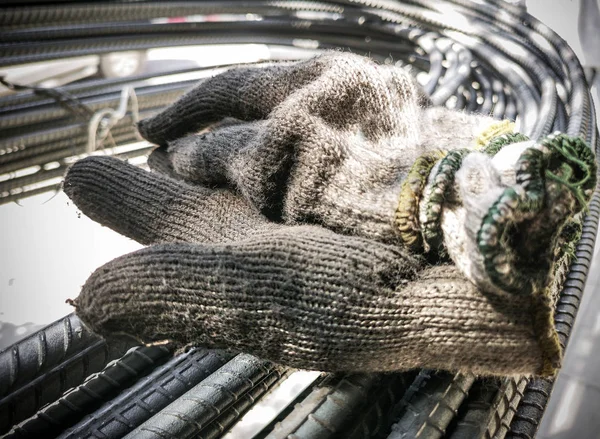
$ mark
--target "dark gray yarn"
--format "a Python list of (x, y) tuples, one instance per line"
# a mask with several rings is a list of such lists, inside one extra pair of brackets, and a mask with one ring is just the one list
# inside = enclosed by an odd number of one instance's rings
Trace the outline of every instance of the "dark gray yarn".
[(158, 174), (148, 173), (113, 158), (91, 157), (74, 164), (65, 178), (65, 191), (85, 214), (125, 235), (144, 243), (165, 242), (114, 260), (98, 269), (87, 281), (75, 303), (78, 316), (98, 334), (129, 333), (148, 342), (167, 338), (180, 345), (192, 343), (241, 351), (287, 365), (309, 369), (369, 371), (400, 370), (423, 367), (501, 375), (539, 372), (543, 359), (530, 317), (532, 305), (527, 297), (497, 298), (484, 295), (452, 266), (428, 267), (401, 248), (362, 238), (340, 235), (317, 226), (287, 226), (270, 224), (237, 196), (222, 190), (214, 191), (189, 185)]
[[(307, 61), (256, 68), (233, 69), (204, 82), (161, 113), (140, 123), (141, 135), (161, 146), (149, 158), (152, 174), (111, 158), (92, 157), (76, 163), (65, 177), (65, 191), (87, 216), (151, 247), (112, 261), (94, 272), (75, 301), (78, 316), (99, 334), (128, 333), (145, 341), (170, 340), (180, 345), (197, 344), (241, 351), (290, 366), (331, 371), (390, 371), (421, 367), (491, 375), (554, 374), (561, 355), (552, 319), (551, 290), (537, 290), (532, 294), (510, 294), (494, 285), (489, 287), (476, 246), (481, 220), (515, 178), (515, 164), (529, 144), (514, 143), (492, 158), (483, 152), (469, 152), (463, 160), (441, 168), (439, 149), (477, 148), (510, 126), (508, 121), (491, 126), (492, 119), (439, 108), (426, 108), (416, 82), (402, 69), (378, 65), (367, 58), (345, 53), (327, 53)], [(439, 235), (456, 265), (427, 266), (409, 242), (423, 224), (429, 224), (428, 232)], [(441, 190), (443, 183), (457, 181), (447, 192)], [(401, 229), (407, 218), (416, 230)], [(552, 277), (551, 267), (544, 267), (542, 275)], [(428, 212), (441, 212), (439, 221)]]
[(233, 155), (238, 155), (250, 142), (254, 140), (260, 131), (263, 124), (259, 122), (253, 123), (242, 123), (225, 127), (219, 127), (214, 131), (210, 131), (194, 136), (179, 139), (169, 142), (169, 147), (167, 151), (174, 174), (184, 179), (206, 185), (224, 185), (235, 180), (235, 176), (230, 173), (230, 160)]
[[(367, 58), (347, 53), (331, 52), (303, 62), (279, 64), (260, 68), (241, 68), (229, 70), (202, 83), (162, 113), (140, 123), (140, 133), (150, 141), (162, 145), (168, 144), (167, 154), (175, 174), (186, 180), (206, 185), (232, 185), (270, 219), (296, 223), (317, 223), (342, 233), (355, 234), (387, 242), (399, 243), (399, 232), (394, 222), (400, 189), (411, 166), (419, 156), (433, 150), (469, 146), (482, 129), (494, 120), (484, 116), (474, 116), (437, 108), (426, 108), (422, 93), (413, 78), (403, 69), (379, 65)], [(210, 127), (225, 116), (253, 122), (223, 127)], [(209, 126), (210, 132), (196, 134)]]
[(279, 226), (270, 223), (246, 201), (227, 190), (214, 190), (198, 186), (192, 186), (161, 175), (152, 174), (114, 158), (106, 157), (88, 157), (76, 163), (67, 174), (63, 185), (64, 191), (87, 216), (104, 225), (143, 244), (175, 241), (216, 243), (234, 241), (259, 232), (266, 232)]

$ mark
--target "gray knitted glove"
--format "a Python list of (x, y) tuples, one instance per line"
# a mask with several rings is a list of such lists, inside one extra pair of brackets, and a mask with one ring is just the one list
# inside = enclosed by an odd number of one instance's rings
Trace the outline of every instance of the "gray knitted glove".
[[(566, 266), (575, 234), (563, 225), (584, 206), (594, 185), (593, 155), (581, 141), (560, 136), (535, 144), (520, 135), (507, 134), (508, 123), (493, 124), (490, 118), (424, 107), (413, 82), (403, 71), (348, 54), (328, 54), (306, 62), (230, 71), (208, 80), (159, 115), (140, 124), (142, 135), (161, 146), (148, 161), (157, 174), (149, 174), (114, 160), (93, 158), (77, 163), (66, 177), (65, 192), (92, 218), (145, 244), (163, 243), (116, 260), (98, 270), (87, 283), (76, 303), (78, 315), (98, 333), (126, 332), (147, 341), (164, 339), (237, 349), (292, 366), (325, 370), (400, 370), (418, 367), (467, 371), (484, 374), (553, 373), (560, 360), (560, 347), (553, 328), (552, 298), (561, 280), (553, 268)], [(427, 267), (417, 255), (426, 252), (448, 253), (457, 266)], [(486, 145), (480, 152), (456, 148)], [(295, 225), (299, 223), (314, 223), (328, 227)]]
[[(378, 65), (366, 58), (346, 53), (328, 53), (310, 60), (258, 68), (234, 69), (207, 80), (157, 116), (140, 122), (141, 135), (167, 149), (160, 150), (173, 174), (185, 180), (206, 185), (232, 186), (269, 218), (290, 224), (305, 223), (320, 224), (337, 232), (361, 236), (408, 248), (419, 253), (448, 254), (465, 275), (486, 292), (497, 294), (512, 293), (531, 294), (547, 290), (561, 244), (557, 241), (564, 224), (586, 205), (595, 185), (595, 161), (590, 149), (581, 141), (560, 136), (536, 144), (520, 134), (512, 134), (512, 124), (439, 108), (423, 108), (424, 100), (409, 73), (396, 67)], [(227, 117), (249, 122), (211, 128), (207, 133), (189, 135)]]
[(166, 339), (183, 346), (191, 343), (242, 351), (293, 367), (331, 371), (388, 371), (422, 367), (498, 375), (552, 373), (559, 353), (545, 350), (531, 316), (540, 309), (528, 296), (513, 295), (507, 298), (483, 294), (451, 265), (430, 267), (400, 248), (365, 238), (340, 235), (318, 226), (292, 226), (270, 223), (247, 202), (226, 190), (192, 186), (157, 173), (147, 172), (110, 157), (89, 157), (71, 166), (64, 183), (65, 192), (87, 216), (139, 242), (154, 245), (108, 263), (93, 274), (74, 303), (78, 316), (95, 332), (105, 335), (125, 332), (147, 343)]
[[(431, 154), (440, 159), (439, 151), (470, 145), (482, 130), (495, 121), (487, 117), (468, 117), (462, 113), (439, 109), (421, 110), (425, 101), (413, 78), (402, 69), (378, 65), (367, 58), (347, 53), (333, 52), (300, 63), (282, 63), (260, 68), (256, 67), (233, 69), (205, 81), (160, 114), (139, 124), (140, 133), (151, 142), (167, 147), (174, 172), (186, 180), (208, 185), (230, 184), (270, 219), (296, 223), (318, 223), (339, 232), (359, 235), (391, 243), (401, 243), (401, 235), (396, 219), (402, 183), (418, 157)], [(226, 117), (253, 122), (214, 129), (199, 135), (195, 133)]]

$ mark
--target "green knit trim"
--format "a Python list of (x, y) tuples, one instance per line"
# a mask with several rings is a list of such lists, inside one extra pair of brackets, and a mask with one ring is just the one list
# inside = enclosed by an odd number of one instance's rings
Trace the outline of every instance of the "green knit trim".
[(400, 233), (400, 237), (403, 243), (409, 248), (413, 250), (418, 250), (422, 248), (422, 240), (418, 217), (418, 206), (426, 184), (429, 175), (434, 165), (446, 155), (446, 151), (436, 150), (427, 153), (419, 157), (412, 166), (401, 188), (398, 205), (395, 215), (395, 224)]
[[(436, 248), (439, 254), (444, 255), (443, 238), (440, 224), (442, 207), (444, 201), (454, 182), (456, 173), (460, 168), (465, 155), (474, 151), (467, 149), (459, 149), (449, 152), (441, 162), (431, 187), (431, 195), (428, 201), (425, 220), (422, 225), (426, 252)], [(527, 136), (520, 133), (511, 133), (514, 129), (514, 124), (508, 121), (502, 121), (489, 127), (477, 138), (477, 144), (481, 145), (484, 139), (488, 142), (481, 152), (491, 156), (499, 152), (502, 148), (510, 144), (530, 140)]]
[(515, 124), (508, 120), (503, 120), (491, 124), (478, 135), (476, 139), (476, 145), (477, 149), (481, 149), (489, 145), (492, 139), (505, 135), (510, 134), (514, 132)]
[(530, 280), (522, 275), (514, 266), (513, 255), (510, 250), (505, 234), (509, 227), (516, 223), (532, 217), (540, 210), (543, 204), (544, 182), (542, 175), (542, 152), (533, 148), (528, 148), (521, 156), (517, 162), (517, 186), (508, 188), (504, 192), (484, 217), (478, 235), (478, 246), (483, 258), (486, 271), (493, 283), (506, 291), (528, 293), (532, 291), (533, 286), (529, 284)]
[(426, 251), (437, 250), (439, 254), (444, 254), (443, 241), (443, 237), (441, 227), (441, 214), (444, 201), (454, 182), (456, 173), (460, 168), (463, 160), (466, 155), (473, 151), (468, 149), (457, 149), (449, 152), (440, 164), (431, 186), (431, 194), (426, 207), (425, 219), (421, 225)]
[[(596, 184), (597, 166), (594, 154), (592, 150), (582, 138), (572, 138), (563, 134), (552, 134), (542, 141), (542, 145), (549, 150), (547, 160), (549, 169), (546, 170), (546, 178), (555, 181), (569, 190), (574, 196), (579, 204), (579, 209), (583, 209), (587, 208), (587, 204), (593, 193)], [(557, 172), (552, 172), (557, 162), (561, 162)]]
[[(595, 187), (596, 166), (593, 154), (583, 140), (560, 134), (548, 137), (535, 147), (527, 149), (517, 161), (516, 185), (505, 190), (483, 219), (478, 235), (478, 247), (483, 257), (486, 271), (492, 282), (505, 291), (521, 294), (527, 294), (534, 291), (537, 279), (532, 279), (531, 274), (519, 269), (514, 249), (507, 232), (514, 229), (520, 224), (535, 217), (545, 206), (548, 196), (554, 200), (550, 210), (552, 214), (563, 217), (558, 219), (566, 221), (570, 215), (585, 207)], [(556, 243), (552, 235), (556, 235), (556, 224), (548, 220), (549, 229), (541, 230), (547, 234), (540, 239), (548, 238), (548, 248), (553, 248)], [(577, 200), (578, 207), (572, 206), (571, 198)], [(566, 196), (565, 191), (573, 196)]]
[(510, 144), (527, 141), (530, 139), (526, 135), (519, 133), (511, 133), (509, 134), (505, 134), (494, 138), (483, 148), (482, 152), (490, 156), (495, 156), (501, 149)]
[[(555, 134), (548, 137), (535, 147), (525, 151), (517, 161), (516, 186), (505, 190), (483, 219), (478, 235), (478, 243), (488, 275), (494, 284), (506, 291), (519, 294), (531, 294), (531, 307), (533, 326), (542, 354), (542, 362), (539, 372), (540, 376), (554, 376), (560, 365), (562, 349), (554, 324), (554, 310), (556, 293), (562, 284), (575, 253), (575, 246), (581, 230), (572, 219), (574, 213), (586, 208), (596, 183), (596, 163), (591, 149), (579, 138), (571, 138), (562, 134)], [(555, 249), (549, 269), (551, 280), (536, 277), (532, 272), (523, 267), (514, 248), (519, 243), (511, 242), (510, 231), (515, 231), (518, 225), (533, 221), (544, 210), (545, 221), (540, 221), (534, 231), (550, 250)], [(502, 136), (493, 140), (483, 151), (494, 156), (505, 144), (529, 140), (519, 133)], [(535, 264), (545, 264), (546, 255), (540, 255)]]

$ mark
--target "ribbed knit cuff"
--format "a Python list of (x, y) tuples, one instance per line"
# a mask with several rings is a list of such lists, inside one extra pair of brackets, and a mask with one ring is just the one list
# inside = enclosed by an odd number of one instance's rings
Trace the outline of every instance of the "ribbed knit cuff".
[[(586, 207), (595, 185), (596, 166), (592, 151), (581, 139), (556, 134), (536, 143), (517, 133), (492, 137), (480, 151), (462, 149), (450, 151), (442, 158), (443, 152), (427, 153), (415, 163), (401, 192), (397, 223), (405, 243), (411, 247), (450, 256), (461, 272), (485, 293), (509, 300), (517, 296), (528, 299), (530, 316), (543, 357), (543, 364), (539, 373), (550, 376), (559, 366), (562, 353), (554, 326), (553, 305), (560, 285), (556, 273), (570, 256), (568, 249), (576, 238), (564, 226), (580, 211)], [(509, 126), (492, 127), (482, 139), (486, 138)]]

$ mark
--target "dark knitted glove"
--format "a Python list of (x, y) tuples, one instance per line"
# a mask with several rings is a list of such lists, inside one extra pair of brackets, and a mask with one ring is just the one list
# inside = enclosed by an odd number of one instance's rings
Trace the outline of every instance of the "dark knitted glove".
[[(413, 78), (401, 68), (378, 65), (367, 58), (347, 53), (328, 53), (304, 62), (276, 64), (262, 68), (256, 67), (233, 69), (205, 81), (160, 114), (139, 124), (140, 133), (151, 142), (167, 147), (174, 172), (186, 180), (208, 185), (232, 184), (268, 218), (293, 223), (304, 222), (319, 223), (339, 232), (359, 235), (391, 243), (401, 243), (401, 236), (396, 220), (402, 184), (417, 158), (425, 155), (440, 159), (439, 151), (469, 146), (480, 132), (495, 121), (487, 117), (472, 117), (442, 109), (421, 109), (424, 100)], [(252, 122), (213, 129), (207, 133), (195, 134), (226, 117)]]
[[(164, 243), (116, 260), (95, 272), (76, 301), (78, 315), (98, 333), (128, 332), (147, 341), (167, 339), (183, 344), (194, 343), (237, 349), (292, 366), (326, 370), (400, 370), (417, 367), (470, 371), (483, 374), (552, 373), (559, 363), (560, 349), (553, 326), (551, 297), (560, 284), (560, 277), (551, 277), (555, 267), (567, 265), (574, 234), (564, 234), (563, 225), (586, 204), (594, 184), (595, 167), (592, 154), (583, 142), (561, 136), (536, 144), (517, 134), (507, 134), (509, 124), (441, 109), (421, 108), (414, 82), (399, 69), (379, 66), (350, 54), (328, 54), (306, 62), (230, 71), (208, 80), (159, 115), (140, 124), (142, 135), (161, 145), (148, 162), (159, 173), (152, 175), (110, 159), (89, 158), (75, 165), (66, 177), (65, 192), (92, 218), (145, 244)], [(449, 254), (457, 266), (427, 267), (417, 255), (430, 251)]]
[(419, 367), (501, 375), (551, 373), (558, 360), (557, 352), (545, 350), (531, 316), (540, 308), (528, 295), (504, 297), (483, 294), (452, 266), (429, 267), (400, 248), (365, 238), (340, 235), (318, 226), (289, 226), (270, 223), (244, 200), (222, 189), (213, 190), (189, 185), (155, 173), (149, 173), (113, 158), (89, 157), (70, 167), (63, 189), (87, 216), (129, 237), (152, 246), (117, 259), (98, 269), (87, 281), (75, 303), (78, 316), (98, 334), (128, 333), (148, 342), (168, 339), (182, 346), (191, 343), (243, 351), (290, 366), (330, 371), (370, 371), (403, 370)]
[[(254, 68), (234, 69), (207, 80), (157, 116), (140, 122), (140, 131), (148, 140), (164, 146), (159, 152), (174, 176), (205, 185), (232, 186), (269, 218), (290, 223), (316, 223), (341, 233), (363, 236), (421, 252), (448, 254), (464, 274), (487, 292), (529, 294), (547, 289), (560, 245), (558, 238), (564, 224), (585, 207), (595, 185), (595, 162), (592, 152), (582, 141), (561, 136), (535, 144), (522, 135), (512, 133), (512, 124), (439, 108), (426, 108), (415, 82), (404, 69), (379, 65), (366, 58), (346, 53), (328, 53), (307, 61)], [(212, 128), (207, 132), (194, 133), (228, 117), (248, 122)]]

